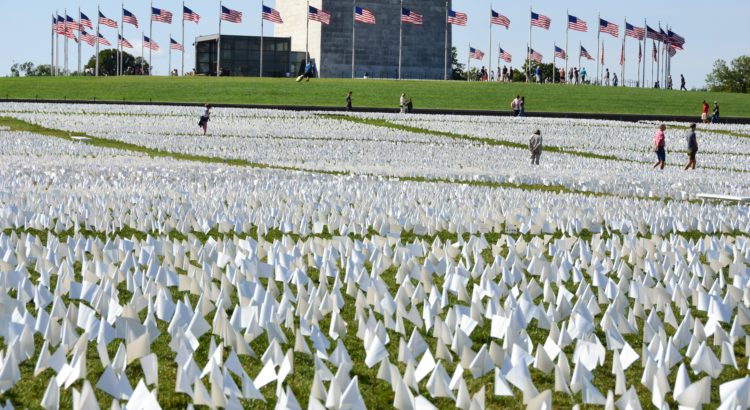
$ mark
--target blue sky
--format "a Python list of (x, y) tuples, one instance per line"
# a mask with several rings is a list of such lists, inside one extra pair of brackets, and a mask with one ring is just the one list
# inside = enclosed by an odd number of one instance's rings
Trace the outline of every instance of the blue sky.
[[(533, 28), (533, 47), (543, 55), (547, 63), (552, 57), (554, 44), (565, 47), (566, 10), (589, 23), (589, 33), (570, 32), (570, 56), (577, 56), (578, 41), (596, 58), (596, 14), (621, 26), (626, 16), (631, 24), (642, 25), (645, 17), (651, 26), (670, 24), (673, 30), (687, 39), (686, 48), (673, 59), (672, 72), (675, 78), (684, 72), (690, 87), (701, 87), (716, 58), (730, 60), (740, 55), (750, 54), (750, 25), (746, 22), (750, 13), (750, 0), (714, 0), (709, 2), (689, 0), (639, 0), (617, 1), (589, 0), (568, 1), (550, 0), (532, 0), (534, 11), (549, 16), (552, 21), (550, 31)], [(66, 9), (75, 18), (79, 5), (83, 12), (93, 19), (99, 2), (104, 14), (119, 21), (120, 0), (2, 0), (0, 6), (5, 22), (0, 28), (3, 40), (0, 46), (0, 75), (7, 75), (13, 62), (49, 63), (50, 57), (50, 42), (49, 27), (52, 13)], [(528, 37), (529, 1), (453, 0), (453, 9), (467, 13), (469, 17), (468, 27), (453, 27), (454, 44), (459, 50), (460, 60), (465, 64), (469, 44), (489, 54), (489, 7), (511, 18), (510, 31), (495, 25), (493, 29), (493, 60), (497, 60), (498, 43), (514, 57), (514, 67), (522, 63)], [(176, 17), (172, 26), (155, 22), (153, 38), (163, 49), (152, 58), (156, 74), (166, 74), (168, 70), (168, 45), (170, 32), (179, 42), (181, 34), (180, 17), (182, 0), (155, 0), (154, 6), (172, 11)], [(186, 70), (193, 68), (192, 39), (198, 35), (211, 34), (218, 31), (218, 0), (188, 0), (187, 5), (202, 16), (201, 24), (186, 23)], [(243, 24), (225, 24), (223, 33), (257, 35), (260, 31), (260, 0), (226, 0), (225, 5), (243, 12), (245, 16)], [(619, 74), (620, 40), (602, 34), (605, 44), (605, 65)], [(136, 14), (148, 36), (149, 0), (125, 0), (125, 7)], [(638, 46), (635, 40), (628, 38), (626, 78), (635, 77)], [(124, 36), (136, 46), (135, 55), (140, 53), (140, 32), (127, 24)], [(75, 69), (77, 65), (76, 47), (70, 46), (70, 67)], [(115, 29), (103, 28), (102, 32), (113, 44), (116, 39)], [(84, 61), (93, 54), (93, 48), (83, 45)], [(173, 67), (179, 67), (180, 53), (173, 53)], [(596, 70), (594, 62), (589, 62), (586, 69), (591, 73)], [(472, 65), (488, 65), (488, 55), (483, 62), (472, 61)], [(272, 35), (272, 24), (266, 24), (266, 35)], [(280, 0), (266, 0), (269, 6)], [(571, 59), (570, 64), (577, 65), (577, 57)], [(410, 7), (409, 0), (405, 0), (405, 6)], [(14, 38), (23, 40), (9, 41)]]

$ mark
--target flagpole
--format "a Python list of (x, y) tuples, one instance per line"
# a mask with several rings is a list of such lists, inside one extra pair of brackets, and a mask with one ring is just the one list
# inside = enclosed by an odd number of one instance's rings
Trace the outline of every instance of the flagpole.
[(355, 77), (355, 58), (356, 36), (356, 0), (353, 0), (352, 17), (352, 40), (351, 63), (351, 78), (354, 79)]
[(625, 34), (626, 30), (627, 22), (627, 17), (625, 17), (624, 21), (623, 30), (624, 28), (623, 36), (623, 40), (621, 52), (621, 79), (620, 79), (622, 87), (625, 87), (625, 69), (626, 57), (625, 53), (626, 49), (626, 39), (627, 35)]
[[(490, 81), (493, 79), (489, 78), (489, 73), (493, 72), (492, 71), (491, 69), (492, 61), (492, 51), (493, 47), (492, 42), (492, 21), (490, 17), (489, 30), (489, 45), (488, 66), (488, 81)], [(491, 12), (492, 12), (492, 4), (491, 2), (490, 7)], [(491, 17), (491, 13), (490, 14)]]
[(553, 43), (553, 58), (552, 77), (552, 83), (555, 84), (555, 79), (556, 59), (556, 43)]
[(81, 54), (82, 50), (81, 45), (81, 33), (82, 29), (81, 24), (81, 15), (80, 6), (79, 8), (78, 30), (78, 68), (77, 70), (79, 75), (81, 75)]
[(259, 73), (259, 77), (262, 78), (263, 76), (263, 56), (264, 48), (263, 50), (264, 40), (264, 27), (263, 10), (264, 4), (262, 0), (261, 2), (261, 8), (260, 21), (261, 25), (260, 48), (260, 52)]
[[(117, 49), (118, 51), (117, 56), (117, 71), (116, 75), (121, 76), (124, 71), (122, 67), (123, 60), (122, 56), (124, 51), (122, 43), (118, 41), (118, 45)], [(121, 38), (124, 40), (125, 36), (124, 35), (124, 0), (123, 0), (121, 4), (121, 11), (120, 34)]]
[(531, 6), (531, 0), (528, 2), (530, 3), (529, 24), (529, 41), (527, 47), (527, 61), (526, 78), (526, 82), (529, 83), (530, 81), (531, 69), (530, 64), (531, 66), (531, 58), (532, 36), (532, 31), (531, 16), (533, 12), (532, 5)]
[[(59, 76), (60, 75), (59, 64), (59, 34), (57, 31), (55, 34), (55, 76)], [(55, 13), (56, 19), (56, 24), (59, 23), (59, 19), (56, 17), (59, 17), (59, 13), (57, 9)]]
[(169, 48), (169, 55), (168, 59), (169, 63), (168, 65), (169, 67), (168, 72), (171, 77), (171, 66), (172, 58), (171, 60), (172, 54), (172, 40), (171, 33), (170, 31), (169, 37), (170, 41)]
[(150, 42), (149, 53), (149, 76), (151, 76), (153, 71), (152, 62), (152, 54), (154, 41), (153, 38), (153, 0), (151, 0), (150, 5), (151, 3), (151, 9), (150, 14), (151, 12), (150, 21), (150, 33), (149, 38)]
[[(569, 11), (570, 10), (566, 9), (566, 14), (568, 21), (566, 24), (566, 33), (565, 46), (566, 44), (565, 50), (566, 54), (565, 63), (565, 74), (567, 77), (568, 71), (568, 65), (569, 43), (569, 22), (570, 18)], [(580, 49), (579, 51), (579, 56), (580, 54)], [(562, 80), (561, 78), (561, 82), (562, 84)]]
[(642, 59), (643, 55), (641, 48), (640, 39), (639, 42), (639, 60), (637, 66), (637, 80), (636, 87), (640, 88), (641, 74), (641, 63), (640, 59)]
[(400, 3), (401, 6), (399, 20), (399, 49), (398, 72), (398, 79), (401, 79), (402, 59), (402, 48), (403, 26), (403, 0), (401, 0)]
[(449, 2), (446, 0), (445, 5), (445, 14), (446, 18), (445, 23), (445, 28), (444, 51), (444, 80), (448, 80), (448, 32), (449, 26), (448, 22), (449, 10)]
[(219, 77), (221, 69), (220, 70), (221, 58), (221, 39), (222, 19), (223, 5), (221, 1), (220, 0), (219, 27), (219, 35), (217, 41), (217, 51), (216, 76)]
[(55, 63), (55, 27), (57, 23), (57, 19), (55, 15), (53, 15), (53, 23), (51, 27), (51, 54), (50, 75), (53, 76), (55, 75), (55, 67), (54, 69)]
[(597, 74), (596, 80), (596, 84), (600, 84), (600, 54), (601, 50), (600, 46), (601, 42), (600, 40), (601, 28), (601, 21), (600, 14), (599, 12), (597, 19), (597, 59), (596, 63), (597, 67), (596, 76)]
[(181, 69), (180, 74), (184, 76), (184, 70), (185, 54), (184, 50), (185, 44), (185, 20), (184, 15), (185, 7), (185, 3), (183, 0), (182, 4), (183, 6), (182, 27), (182, 33), (181, 44), (183, 48), (182, 52), (181, 53)]
[(655, 57), (657, 58), (658, 54), (655, 54), (654, 51), (656, 48), (655, 40), (652, 39), (652, 44), (651, 59), (651, 79), (650, 77), (651, 87), (655, 86), (654, 85), (654, 61)]
[(646, 87), (645, 81), (646, 69), (646, 48), (648, 36), (647, 35), (647, 21), (648, 20), (644, 19), (644, 33), (643, 46), (643, 50), (642, 59), (643, 57), (642, 66), (642, 73), (641, 71), (642, 78), (641, 87), (644, 88)]
[(470, 67), (471, 57), (471, 51), (470, 53), (471, 48), (471, 44), (469, 42), (469, 51), (467, 61), (467, 81), (471, 81)]
[(306, 45), (305, 43), (306, 58), (305, 63), (308, 64), (310, 63), (309, 50), (309, 15), (310, 11), (309, 6), (309, 0), (307, 0), (307, 7), (305, 11), (306, 19)]
[(579, 73), (580, 75), (581, 63), (581, 54), (582, 44), (579, 40), (579, 45), (578, 62), (578, 67)]
[(68, 38), (69, 40), (68, 31), (68, 21), (67, 9), (64, 9), (65, 16), (64, 19), (65, 38), (64, 43), (64, 75), (69, 75), (68, 62)]
[(96, 51), (95, 66), (95, 76), (98, 77), (99, 75), (99, 46), (100, 24), (100, 5), (98, 5), (97, 8), (97, 16), (96, 39), (96, 48), (95, 53)]

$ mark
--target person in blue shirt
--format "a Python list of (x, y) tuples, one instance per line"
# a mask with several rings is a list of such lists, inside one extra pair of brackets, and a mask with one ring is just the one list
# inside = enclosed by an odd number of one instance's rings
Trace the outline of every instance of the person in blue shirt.
[(537, 66), (536, 71), (536, 79), (537, 83), (541, 83), (542, 82), (541, 77), (541, 70), (540, 66)]
[(306, 80), (308, 83), (311, 77), (312, 79), (313, 74), (313, 70), (312, 63), (309, 61), (308, 61), (305, 67), (305, 71), (304, 75), (306, 79)]

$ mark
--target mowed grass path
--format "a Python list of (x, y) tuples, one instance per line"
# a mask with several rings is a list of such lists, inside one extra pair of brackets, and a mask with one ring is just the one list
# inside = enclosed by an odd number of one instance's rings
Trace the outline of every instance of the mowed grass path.
[(0, 78), (0, 99), (56, 99), (160, 102), (219, 103), (276, 105), (343, 107), (346, 93), (353, 90), (355, 107), (381, 108), (396, 108), (402, 91), (413, 98), (415, 108), (509, 111), (511, 100), (518, 94), (526, 96), (528, 112), (560, 112), (699, 116), (702, 100), (720, 102), (723, 116), (750, 117), (750, 94), (713, 93), (692, 91), (686, 92), (646, 89), (582, 86), (489, 83), (446, 81), (315, 79), (310, 82), (297, 83), (292, 79), (265, 78), (153, 77), (65, 77), (55, 78)]

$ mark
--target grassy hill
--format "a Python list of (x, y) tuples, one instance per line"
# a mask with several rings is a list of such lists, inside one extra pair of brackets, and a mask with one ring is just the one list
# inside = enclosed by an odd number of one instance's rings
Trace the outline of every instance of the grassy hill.
[(645, 89), (581, 86), (434, 81), (339, 79), (315, 79), (310, 82), (297, 83), (292, 79), (265, 78), (147, 77), (96, 78), (90, 77), (55, 78), (0, 78), (0, 98), (111, 100), (116, 101), (195, 102), (315, 106), (343, 106), (346, 93), (353, 90), (355, 107), (397, 107), (400, 94), (404, 92), (413, 98), (415, 108), (431, 108), (485, 110), (509, 110), (510, 102), (517, 93), (526, 97), (527, 111), (548, 112), (575, 112), (671, 115), (699, 115), (703, 100), (720, 102), (723, 116), (750, 117), (750, 95), (691, 91), (685, 92)]

